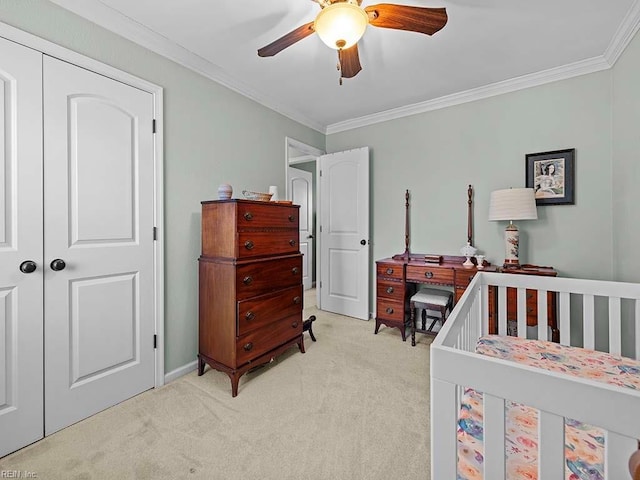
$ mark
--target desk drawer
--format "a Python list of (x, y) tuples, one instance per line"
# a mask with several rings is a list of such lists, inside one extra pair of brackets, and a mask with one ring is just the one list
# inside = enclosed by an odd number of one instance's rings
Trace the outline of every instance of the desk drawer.
[(404, 301), (401, 300), (399, 301), (383, 298), (378, 298), (376, 307), (377, 313), (377, 317), (384, 319), (396, 320), (400, 322), (404, 322)]
[(385, 280), (380, 280), (380, 278), (377, 282), (377, 296), (376, 298), (380, 299), (382, 298), (395, 301), (402, 302), (404, 298), (404, 294), (405, 288), (403, 283), (401, 282)]
[(454, 270), (451, 268), (442, 268), (426, 265), (411, 265), (407, 267), (407, 273), (406, 275), (407, 281), (411, 281), (421, 283), (429, 283), (447, 285), (454, 285)]
[(460, 269), (455, 271), (455, 287), (460, 288), (466, 289), (469, 284), (475, 275), (477, 273), (475, 269), (463, 270)]
[(401, 280), (403, 279), (403, 264), (383, 263), (378, 263), (376, 268), (377, 272), (377, 277), (381, 277), (394, 279)]

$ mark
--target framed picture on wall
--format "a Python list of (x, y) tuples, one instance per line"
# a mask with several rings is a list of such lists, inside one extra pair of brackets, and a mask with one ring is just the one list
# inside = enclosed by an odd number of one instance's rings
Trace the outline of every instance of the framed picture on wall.
[(574, 204), (574, 184), (575, 148), (555, 151), (526, 154), (526, 187), (535, 189), (536, 205), (549, 205)]

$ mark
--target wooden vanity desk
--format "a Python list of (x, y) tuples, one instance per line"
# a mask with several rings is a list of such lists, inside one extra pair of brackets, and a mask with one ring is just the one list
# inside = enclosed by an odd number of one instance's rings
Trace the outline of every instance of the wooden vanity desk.
[[(496, 267), (485, 263), (485, 267), (481, 270), (475, 267), (467, 268), (462, 265), (466, 259), (464, 256), (452, 256), (442, 255), (441, 263), (431, 263), (425, 262), (425, 254), (401, 254), (376, 261), (376, 282), (377, 288), (375, 333), (377, 333), (381, 324), (391, 327), (399, 328), (402, 334), (403, 341), (406, 340), (405, 329), (409, 324), (409, 300), (416, 291), (420, 284), (438, 285), (452, 288), (454, 292), (454, 304), (460, 299), (475, 274), (480, 271), (497, 271)], [(489, 320), (492, 324), (492, 316), (495, 316), (493, 305), (493, 296), (490, 296)]]

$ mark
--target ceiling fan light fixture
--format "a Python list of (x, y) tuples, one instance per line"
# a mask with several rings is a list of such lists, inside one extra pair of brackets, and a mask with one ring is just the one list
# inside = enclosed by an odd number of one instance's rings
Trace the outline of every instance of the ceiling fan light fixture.
[(331, 48), (336, 49), (347, 49), (356, 44), (363, 35), (369, 22), (368, 16), (364, 9), (351, 3), (345, 2), (338, 2), (330, 5), (321, 10), (317, 16), (314, 23), (314, 29), (324, 43)]

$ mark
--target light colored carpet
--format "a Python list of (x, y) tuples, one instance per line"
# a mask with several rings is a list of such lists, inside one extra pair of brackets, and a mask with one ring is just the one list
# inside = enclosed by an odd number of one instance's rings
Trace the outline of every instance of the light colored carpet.
[(315, 314), (318, 318), (313, 327), (318, 342), (312, 342), (305, 332), (306, 355), (293, 348), (267, 366), (241, 377), (238, 396), (232, 399), (229, 379), (225, 374), (208, 369), (201, 378), (194, 372), (160, 388), (146, 392), (59, 432), (0, 460), (0, 470), (34, 471), (39, 479), (182, 479), (350, 480), (429, 479), (429, 338), (419, 335), (416, 348), (402, 341), (398, 330), (381, 327), (378, 335), (372, 334), (376, 324), (318, 311), (313, 305), (313, 298), (307, 296), (305, 315)]

